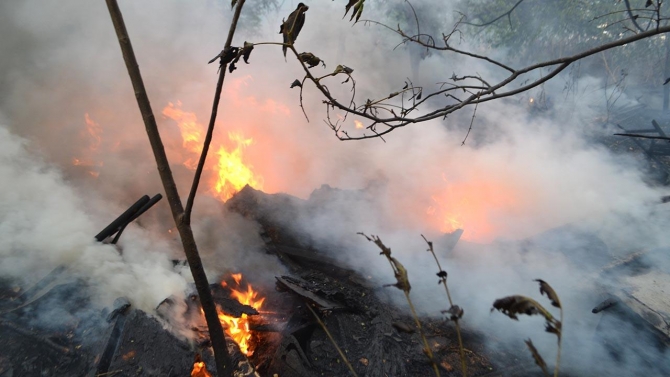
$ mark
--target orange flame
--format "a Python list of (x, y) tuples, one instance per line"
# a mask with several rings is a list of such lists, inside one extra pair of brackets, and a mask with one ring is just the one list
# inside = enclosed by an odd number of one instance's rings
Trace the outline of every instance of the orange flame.
[(102, 128), (100, 124), (91, 119), (88, 113), (84, 113), (85, 126), (85, 130), (82, 130), (81, 135), (82, 138), (88, 140), (88, 147), (82, 152), (82, 156), (72, 158), (72, 164), (76, 166), (82, 166), (92, 168), (87, 172), (96, 179), (99, 175), (99, 171), (96, 169), (104, 165), (102, 161), (95, 162), (102, 140), (101, 138)]
[(171, 102), (163, 109), (162, 114), (167, 117), (177, 122), (182, 138), (182, 144), (185, 150), (191, 154), (186, 160), (182, 162), (187, 168), (194, 169), (197, 167), (198, 157), (202, 149), (204, 138), (204, 127), (198, 123), (197, 116), (193, 113), (186, 112), (181, 109), (182, 102), (178, 101), (176, 105)]
[[(210, 186), (207, 191), (222, 201), (226, 201), (247, 184), (258, 189), (263, 189), (263, 179), (252, 171), (253, 167), (245, 161), (243, 150), (253, 144), (254, 140), (250, 138), (246, 138), (239, 132), (229, 132), (228, 137), (236, 146), (231, 149), (226, 149), (219, 140), (212, 140), (212, 150), (217, 150), (218, 159), (214, 167), (206, 167), (205, 180), (209, 182)], [(163, 115), (177, 122), (182, 138), (182, 145), (186, 153), (182, 158), (182, 164), (192, 170), (196, 169), (203, 144), (206, 131), (204, 126), (198, 123), (197, 116), (193, 113), (186, 112), (181, 109), (181, 102), (177, 100), (176, 104), (170, 102), (162, 111)]]
[(465, 182), (447, 183), (446, 188), (431, 196), (433, 203), (426, 211), (433, 223), (441, 232), (449, 233), (459, 229), (464, 229), (462, 239), (481, 242), (488, 242), (498, 236), (504, 224), (501, 213), (514, 213), (518, 205), (517, 193), (512, 186), (503, 182), (484, 179), (473, 179)]
[(212, 375), (207, 370), (205, 362), (201, 359), (199, 355), (197, 355), (190, 376), (193, 377), (212, 377)]
[[(235, 318), (222, 313), (219, 309), (218, 314), (219, 319), (228, 335), (237, 343), (242, 353), (250, 356), (254, 353), (250, 343), (252, 335), (249, 326), (249, 318), (245, 313), (239, 318)], [(258, 298), (258, 292), (254, 290), (250, 284), (246, 284), (246, 290), (232, 288), (232, 292), (231, 296), (236, 299), (241, 303), (252, 307), (258, 311), (266, 298)], [(238, 288), (241, 288), (240, 283), (242, 278), (242, 274), (233, 274), (232, 276), (235, 281)], [(222, 286), (226, 286), (225, 282), (222, 282)]]
[(250, 138), (246, 139), (239, 133), (230, 132), (228, 136), (230, 140), (236, 143), (236, 148), (229, 152), (222, 146), (217, 152), (219, 159), (216, 167), (218, 178), (213, 189), (219, 199), (226, 201), (243, 188), (247, 184), (257, 189), (262, 189), (263, 183), (262, 178), (258, 177), (253, 173), (251, 165), (247, 165), (243, 162), (242, 153), (244, 149), (253, 143), (253, 139)]
[(357, 120), (354, 120), (355, 128), (358, 129), (363, 129), (364, 127), (363, 123)]

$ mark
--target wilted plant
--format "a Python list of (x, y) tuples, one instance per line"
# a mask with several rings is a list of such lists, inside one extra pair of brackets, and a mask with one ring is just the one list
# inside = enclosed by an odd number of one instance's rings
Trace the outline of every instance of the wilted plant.
[(462, 317), (465, 311), (457, 305), (454, 305), (447, 284), (447, 272), (442, 269), (438, 259), (434, 251), (432, 242), (427, 240), (422, 234), (421, 236), (428, 245), (428, 250), (433, 256), (438, 268), (437, 276), (441, 279), (437, 282), (444, 286), (450, 306), (448, 310), (443, 310), (442, 314), (448, 314), (450, 320), (454, 321), (458, 340), (462, 373), (463, 376), (467, 376), (467, 366), (465, 356), (465, 352), (462, 340), (459, 322), (458, 322)]
[[(546, 309), (536, 301), (529, 297), (518, 295), (509, 296), (498, 299), (494, 302), (491, 311), (495, 309), (506, 315), (511, 319), (518, 320), (517, 314), (534, 315), (542, 315), (545, 319), (545, 331), (556, 334), (558, 342), (556, 362), (554, 370), (554, 377), (558, 377), (561, 352), (562, 329), (563, 317), (563, 309), (558, 296), (552, 287), (545, 281), (538, 279), (536, 280), (540, 285), (540, 293), (546, 295), (554, 306), (560, 309), (560, 320), (558, 320)], [(545, 376), (550, 376), (547, 366), (545, 362), (535, 347), (530, 339), (525, 341), (536, 363), (542, 370)]]
[(424, 344), (423, 352), (427, 356), (436, 376), (440, 376), (439, 370), (431, 349), (426, 338), (418, 316), (409, 295), (411, 288), (408, 278), (407, 270), (404, 267), (397, 259), (391, 256), (391, 249), (384, 245), (380, 238), (374, 235), (368, 236), (363, 233), (357, 233), (364, 237), (369, 241), (375, 243), (381, 250), (380, 255), (384, 255), (389, 262), (394, 272), (396, 283), (387, 285), (385, 286), (393, 286), (403, 291), (410, 308), (413, 317), (420, 335)]

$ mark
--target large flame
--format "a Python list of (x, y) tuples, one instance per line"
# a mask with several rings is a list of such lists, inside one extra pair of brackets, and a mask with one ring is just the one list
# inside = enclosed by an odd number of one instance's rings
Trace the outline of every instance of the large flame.
[(451, 183), (444, 179), (446, 187), (438, 192), (431, 196), (433, 204), (426, 210), (433, 225), (445, 234), (460, 229), (464, 230), (462, 238), (466, 240), (482, 242), (488, 242), (499, 236), (504, 224), (501, 213), (514, 213), (519, 203), (517, 192), (513, 186), (496, 180), (480, 179), (473, 179), (463, 182)]
[[(207, 187), (207, 192), (225, 202), (246, 185), (259, 189), (263, 189), (263, 178), (253, 172), (253, 168), (245, 159), (244, 150), (255, 142), (252, 138), (247, 138), (240, 132), (228, 132), (228, 139), (235, 146), (227, 149), (225, 145), (230, 143), (223, 143), (219, 140), (212, 140), (211, 150), (216, 150), (217, 159), (213, 167), (206, 165), (203, 181)], [(194, 170), (197, 166), (206, 131), (205, 127), (199, 123), (194, 113), (186, 112), (181, 109), (181, 102), (170, 103), (163, 109), (162, 114), (167, 117), (176, 121), (181, 134), (183, 147), (182, 164), (190, 169)]]
[[(249, 326), (249, 318), (245, 313), (239, 318), (235, 318), (222, 313), (219, 309), (218, 314), (219, 318), (226, 332), (238, 345), (241, 351), (249, 357), (254, 353), (250, 343), (252, 337), (252, 333)], [(250, 284), (246, 284), (246, 289), (242, 289), (242, 274), (233, 274), (232, 276), (235, 282), (235, 287), (229, 287), (232, 292), (231, 296), (236, 299), (241, 303), (252, 307), (257, 310), (260, 309), (265, 299), (264, 297), (258, 297), (258, 292), (254, 290)], [(221, 283), (224, 287), (229, 286), (225, 281)]]
[(247, 184), (257, 189), (262, 189), (263, 183), (261, 178), (256, 176), (252, 170), (253, 166), (244, 164), (242, 157), (244, 148), (250, 146), (253, 142), (253, 138), (244, 138), (242, 134), (232, 132), (228, 134), (230, 140), (236, 143), (236, 147), (229, 152), (223, 146), (217, 151), (218, 161), (216, 168), (218, 174), (218, 178), (213, 189), (221, 200), (226, 201)]

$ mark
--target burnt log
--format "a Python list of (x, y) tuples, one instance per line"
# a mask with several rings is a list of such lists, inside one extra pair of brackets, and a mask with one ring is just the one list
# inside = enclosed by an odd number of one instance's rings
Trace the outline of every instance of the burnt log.
[(115, 233), (135, 215), (139, 210), (141, 208), (151, 200), (148, 195), (144, 195), (119, 216), (100, 232), (94, 238), (99, 242), (101, 242)]

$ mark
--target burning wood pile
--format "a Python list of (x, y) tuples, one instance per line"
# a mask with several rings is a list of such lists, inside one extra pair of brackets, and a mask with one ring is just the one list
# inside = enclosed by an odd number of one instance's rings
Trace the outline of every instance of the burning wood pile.
[[(247, 186), (225, 203), (225, 208), (259, 223), (266, 251), (283, 264), (289, 272), (274, 277), (274, 286), (254, 283), (254, 275), (230, 274), (211, 287), (227, 337), (237, 376), (342, 376), (350, 373), (336, 346), (340, 348), (359, 376), (425, 376), (434, 373), (422, 351), (423, 344), (412, 318), (385, 298), (388, 292), (325, 249), (287, 221), (305, 211), (316, 210), (333, 195), (367, 195), (360, 191), (345, 192), (324, 186), (306, 200), (280, 194), (269, 195)], [(65, 267), (54, 271), (32, 287), (16, 287), (10, 282), (2, 282), (0, 294), (0, 376), (88, 375), (105, 376), (211, 376), (214, 363), (207, 330), (196, 293), (184, 302), (168, 297), (151, 314), (136, 309), (126, 300), (120, 297), (112, 307), (102, 312), (87, 309), (89, 290), (84, 282), (69, 278)], [(493, 351), (485, 347), (486, 337), (466, 327), (463, 332), (469, 375), (523, 376), (537, 374), (532, 360), (519, 361), (518, 351)], [(440, 318), (421, 318), (427, 340), (438, 366), (444, 375), (459, 374), (459, 350), (453, 323)], [(657, 310), (644, 309), (651, 302), (665, 300), (659, 296), (651, 300), (643, 288), (623, 289), (622, 293), (599, 306), (598, 312), (613, 306), (630, 308), (667, 339), (668, 310), (657, 305)], [(543, 243), (569, 230), (561, 228), (521, 242), (528, 251), (546, 247)], [(657, 272), (648, 275), (646, 270), (617, 276), (632, 287), (653, 286), (634, 279), (662, 279)], [(636, 265), (642, 257), (607, 266), (604, 273)], [(607, 247), (596, 238), (584, 234), (581, 239), (591, 249)], [(455, 232), (443, 240), (451, 250), (462, 232)], [(128, 222), (120, 222), (113, 229), (123, 229)], [(50, 323), (42, 320), (45, 315), (53, 319)], [(145, 199), (134, 210), (147, 204)], [(124, 214), (128, 220), (138, 216)], [(102, 238), (112, 239), (113, 232)]]

